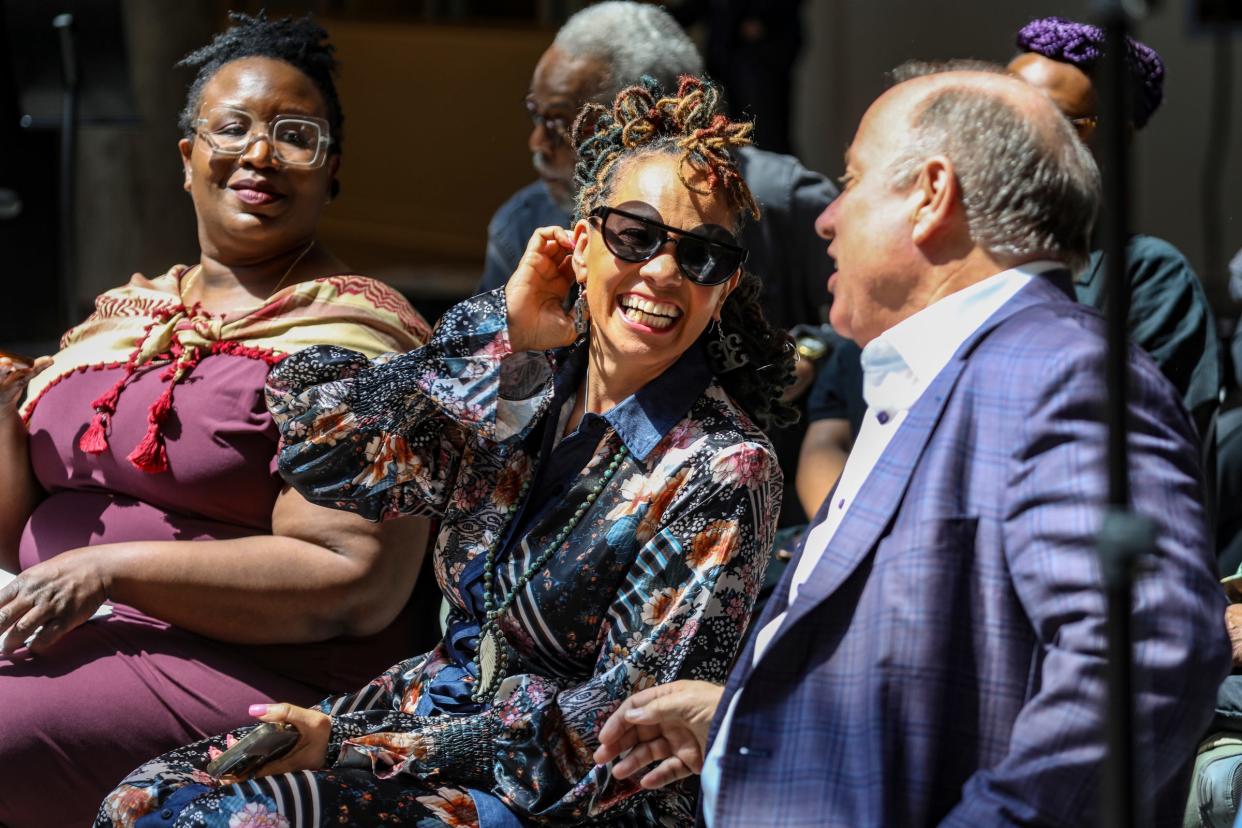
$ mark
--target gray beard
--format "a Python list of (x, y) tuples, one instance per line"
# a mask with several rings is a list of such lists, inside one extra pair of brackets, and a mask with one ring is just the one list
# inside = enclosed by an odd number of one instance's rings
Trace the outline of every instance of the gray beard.
[[(548, 188), (545, 181), (545, 189), (555, 204), (566, 213), (572, 214), (574, 210), (572, 179), (565, 181), (565, 193), (558, 193)], [(547, 163), (539, 153), (532, 153), (532, 166), (541, 179), (553, 178), (561, 180), (550, 168)]]
[(571, 196), (560, 196), (548, 190), (549, 195), (557, 206), (566, 213), (573, 215), (575, 208), (575, 199)]

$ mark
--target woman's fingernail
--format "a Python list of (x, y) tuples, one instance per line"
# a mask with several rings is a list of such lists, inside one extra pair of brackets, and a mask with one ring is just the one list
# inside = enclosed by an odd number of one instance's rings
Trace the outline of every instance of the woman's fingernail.
[(625, 713), (627, 719), (632, 720), (639, 720), (644, 718), (644, 709), (640, 707), (634, 707)]
[(267, 713), (269, 705), (267, 704), (254, 704), (249, 706), (248, 710), (248, 714), (253, 717), (261, 717)]

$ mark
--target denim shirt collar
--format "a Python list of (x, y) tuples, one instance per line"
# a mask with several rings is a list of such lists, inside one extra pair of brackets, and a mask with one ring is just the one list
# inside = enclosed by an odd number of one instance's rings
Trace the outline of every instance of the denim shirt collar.
[[(687, 349), (670, 368), (602, 415), (587, 411), (577, 430), (588, 430), (600, 419), (616, 431), (633, 457), (643, 462), (665, 436), (685, 417), (694, 403), (709, 386), (713, 377), (701, 339)], [(563, 351), (563, 369), (557, 372), (553, 409), (556, 416), (564, 402), (570, 399), (585, 377), (588, 350), (587, 339), (583, 339)]]

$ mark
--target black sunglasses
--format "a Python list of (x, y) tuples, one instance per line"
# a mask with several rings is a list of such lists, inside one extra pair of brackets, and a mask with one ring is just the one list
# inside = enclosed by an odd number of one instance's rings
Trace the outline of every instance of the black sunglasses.
[(626, 262), (637, 263), (651, 260), (662, 250), (672, 234), (675, 238), (674, 257), (682, 273), (693, 282), (706, 286), (716, 285), (728, 280), (747, 259), (748, 251), (739, 245), (733, 234), (719, 225), (709, 224), (688, 230), (672, 227), (650, 217), (617, 207), (600, 206), (590, 211), (591, 218), (599, 220), (605, 245), (615, 255)]

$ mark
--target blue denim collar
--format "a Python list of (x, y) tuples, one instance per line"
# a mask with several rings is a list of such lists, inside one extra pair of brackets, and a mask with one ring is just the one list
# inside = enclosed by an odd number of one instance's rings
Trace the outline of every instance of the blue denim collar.
[[(691, 346), (670, 368), (602, 415), (587, 412), (576, 430), (580, 432), (594, 427), (600, 419), (616, 431), (634, 458), (643, 461), (677, 423), (682, 420), (714, 379), (701, 340)], [(558, 371), (552, 416), (557, 416), (562, 404), (571, 398), (585, 376), (588, 348), (586, 337), (563, 351), (563, 369)]]

